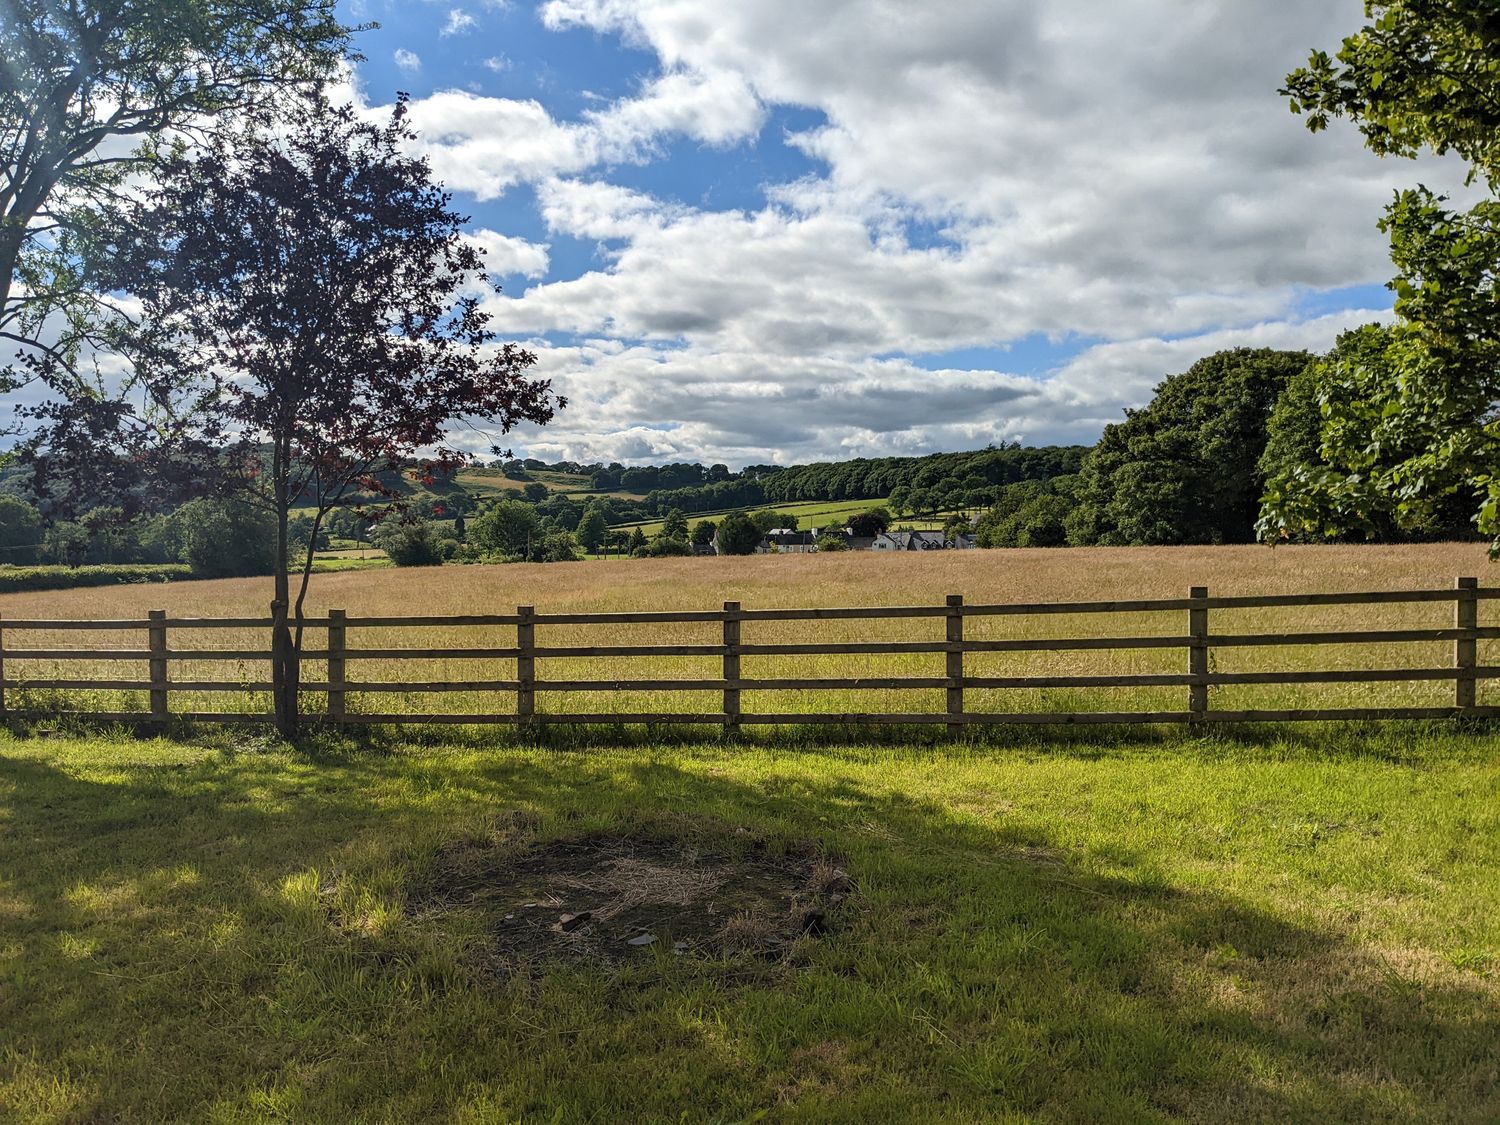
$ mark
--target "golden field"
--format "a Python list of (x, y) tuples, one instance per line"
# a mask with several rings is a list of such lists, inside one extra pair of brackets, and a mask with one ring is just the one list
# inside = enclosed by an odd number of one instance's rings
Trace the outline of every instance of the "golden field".
[[(310, 617), (339, 607), (353, 616), (502, 613), (530, 604), (540, 613), (719, 608), (728, 599), (750, 608), (940, 605), (947, 594), (962, 594), (969, 604), (1182, 597), (1196, 584), (1222, 595), (1450, 588), (1459, 574), (1493, 584), (1483, 544), (1057, 549), (947, 552), (911, 556), (873, 553), (644, 560), (610, 564), (528, 564), (315, 574), (307, 603)], [(0, 597), (0, 624), (6, 619), (143, 617), (152, 608), (174, 617), (265, 616), (271, 591), (268, 578), (16, 594)], [(1452, 661), (1452, 643), (1222, 649), (1212, 655), (1211, 671), (1375, 667), (1442, 667)], [(1451, 604), (1214, 611), (1210, 629), (1217, 633), (1449, 626)], [(1214, 688), (1214, 708), (1317, 706), (1440, 706), (1451, 702), (1451, 683)], [(966, 655), (968, 675), (1118, 674), (1185, 671), (1185, 652), (1170, 649)], [(969, 638), (1184, 635), (1185, 612), (969, 618)], [(1022, 711), (1183, 709), (1186, 688), (968, 691), (969, 710)], [(943, 654), (745, 656), (744, 677), (942, 676)], [(943, 621), (925, 618), (887, 621), (747, 622), (744, 643), (942, 639)], [(745, 694), (745, 712), (843, 711), (940, 712), (943, 692), (927, 689)], [(719, 675), (718, 657), (539, 659), (537, 679), (709, 678)], [(538, 645), (713, 644), (720, 640), (719, 624), (538, 627)], [(716, 712), (716, 692), (539, 693), (538, 711), (619, 712)], [(349, 680), (399, 682), (514, 678), (513, 660), (358, 660), (350, 662)], [(514, 628), (350, 629), (349, 647), (504, 647), (514, 643)], [(251, 687), (261, 676), (253, 665), (207, 660), (174, 661), (173, 679), (224, 679), (245, 684), (247, 690), (196, 699), (173, 694), (172, 709), (260, 710), (265, 702)], [(509, 693), (403, 694), (352, 696), (351, 711), (507, 712), (515, 706)], [(142, 634), (39, 633), (4, 630), (5, 648), (141, 646)], [(144, 675), (144, 666), (10, 660), (7, 679)], [(174, 632), (171, 647), (262, 647), (262, 631)], [(94, 692), (87, 704), (107, 709), (137, 702)], [(1480, 664), (1492, 663), (1495, 642), (1480, 642)], [(321, 662), (309, 660), (305, 679), (323, 679)], [(1496, 623), (1490, 602), (1481, 602), (1481, 625)], [(308, 648), (322, 648), (322, 630), (313, 630)]]

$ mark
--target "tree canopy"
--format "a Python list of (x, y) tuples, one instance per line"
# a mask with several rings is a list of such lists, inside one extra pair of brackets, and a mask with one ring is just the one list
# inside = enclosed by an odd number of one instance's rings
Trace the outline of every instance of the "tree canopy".
[(1448, 497), (1464, 504), (1495, 552), (1500, 550), (1500, 430), (1493, 407), (1500, 398), (1500, 295), (1494, 283), (1500, 267), (1500, 16), (1491, 0), (1369, 0), (1366, 25), (1344, 40), (1336, 58), (1319, 51), (1289, 77), (1284, 92), (1313, 131), (1321, 131), (1337, 116), (1353, 121), (1376, 154), (1412, 157), (1424, 150), (1455, 154), (1469, 164), (1469, 180), (1486, 188), (1489, 196), (1463, 212), (1421, 186), (1399, 193), (1380, 223), (1391, 242), (1398, 321), (1377, 361), (1350, 355), (1331, 370), (1338, 393), (1322, 400), (1325, 468), (1268, 497), (1261, 530), (1268, 537), (1366, 530), (1385, 514), (1405, 530), (1424, 524)]
[[(338, 21), (335, 0), (0, 0), (0, 301), (0, 338), (22, 345), (33, 373), (39, 363), (59, 379), (58, 367), (69, 369), (80, 345), (96, 341), (113, 317), (101, 318), (96, 285), (80, 268), (80, 257), (91, 238), (94, 212), (142, 164), (152, 161), (169, 131), (195, 130), (215, 116), (250, 105), (272, 88), (329, 77), (346, 50), (350, 30)], [(51, 318), (50, 339), (42, 339), (43, 324)]]
[[(1259, 462), (1267, 441), (1267, 422), (1274, 405), (1291, 378), (1313, 358), (1308, 353), (1237, 348), (1210, 356), (1159, 385), (1152, 401), (1143, 409), (1127, 411), (1126, 421), (1107, 426), (1099, 443), (1084, 460), (1077, 484), (1078, 504), (1067, 517), (1068, 540), (1074, 544), (1141, 545), (1253, 542), (1263, 487)], [(1055, 515), (1058, 505), (1045, 505)]]

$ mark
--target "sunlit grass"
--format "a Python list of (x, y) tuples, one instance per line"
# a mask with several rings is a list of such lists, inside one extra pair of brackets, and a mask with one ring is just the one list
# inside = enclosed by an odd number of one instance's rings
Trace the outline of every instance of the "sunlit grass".
[[(774, 748), (636, 744), (576, 753), (455, 737), (426, 746), (389, 740), (291, 751), (247, 731), (191, 742), (105, 737), (0, 740), (0, 1117), (17, 1121), (800, 1120), (1493, 1120), (1500, 1112), (1494, 1049), (1500, 1029), (1500, 759), (1495, 738), (1400, 725), (1191, 740), (1141, 733), (1122, 740), (1018, 730), (1006, 746)], [(645, 830), (707, 848), (814, 841), (848, 868), (857, 888), (829, 935), (779, 962), (646, 955), (618, 970), (557, 963), (497, 976), (475, 964), (476, 919), (413, 915), (406, 900), (443, 845), (477, 839), (515, 850), (539, 841)]]

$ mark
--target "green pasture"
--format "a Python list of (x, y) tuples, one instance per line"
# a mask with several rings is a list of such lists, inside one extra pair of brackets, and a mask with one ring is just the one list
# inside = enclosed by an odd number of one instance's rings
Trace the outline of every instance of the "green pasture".
[[(1493, 734), (1418, 727), (1351, 727), (1193, 739), (1149, 732), (1070, 739), (1021, 732), (990, 745), (667, 745), (649, 739), (580, 751), (463, 734), (286, 747), (257, 734), (204, 734), (173, 742), (111, 735), (0, 736), (0, 1116), (15, 1121), (1151, 1121), (1486, 1121), (1500, 1116), (1500, 743)], [(813, 848), (846, 871), (853, 889), (819, 935), (767, 952), (675, 954), (670, 944), (626, 951), (616, 964), (496, 954), (498, 915), (483, 908), (524, 888), (465, 885), (470, 898), (436, 911), (423, 890), (454, 853), (511, 857), (603, 839), (671, 841), (689, 854), (772, 857)]]

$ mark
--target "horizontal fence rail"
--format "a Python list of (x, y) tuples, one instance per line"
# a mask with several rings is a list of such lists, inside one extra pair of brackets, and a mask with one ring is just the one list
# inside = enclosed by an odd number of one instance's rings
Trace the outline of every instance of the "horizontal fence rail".
[[(308, 717), (336, 725), (432, 724), (541, 726), (571, 724), (704, 724), (734, 732), (747, 725), (939, 725), (949, 730), (1009, 724), (1216, 723), (1323, 720), (1495, 718), (1500, 708), (1479, 704), (1479, 684), (1500, 679), (1500, 668), (1479, 663), (1479, 641), (1500, 640), (1500, 626), (1480, 626), (1479, 606), (1500, 594), (1462, 577), (1452, 589), (1211, 597), (1207, 587), (1193, 587), (1186, 598), (969, 605), (957, 594), (933, 606), (754, 609), (729, 601), (717, 610), (540, 613), (526, 605), (512, 613), (433, 616), (350, 616), (340, 609), (299, 623), (317, 644), (302, 649), (303, 662), (323, 665), (323, 679), (304, 678), (302, 694), (323, 697), (324, 707)], [(270, 722), (266, 712), (172, 707), (173, 697), (269, 693), (265, 676), (227, 680), (192, 674), (193, 664), (232, 662), (258, 670), (271, 663), (271, 620), (264, 618), (187, 618), (153, 610), (145, 619), (84, 620), (0, 619), (0, 718), (30, 719), (62, 715), (162, 727), (175, 720), (235, 723)], [(1249, 633), (1212, 631), (1214, 611), (1369, 606), (1451, 603), (1453, 624), (1421, 628), (1361, 628)], [(1212, 655), (1220, 650), (1344, 645), (1371, 646), (1451, 643), (1452, 659), (1441, 666), (1216, 671)], [(1428, 706), (1332, 706), (1289, 708), (1214, 708), (1213, 689), (1238, 686), (1452, 684), (1451, 704)], [(1175, 651), (1186, 655), (1177, 672), (983, 675), (965, 660), (968, 655)], [(1006, 710), (974, 707), (968, 691), (1185, 689), (1178, 707), (1131, 710)], [(1161, 615), (1178, 615), (1165, 634), (982, 638), (965, 632), (971, 620), (1101, 614), (1161, 622)], [(758, 710), (746, 707), (745, 694), (862, 691), (940, 691), (944, 709), (930, 712)], [(940, 675), (746, 675), (741, 661), (748, 657), (931, 656)], [(537, 660), (717, 658), (719, 675), (540, 678)], [(901, 621), (927, 636), (873, 641), (758, 641), (744, 637), (760, 623)], [(715, 711), (568, 710), (539, 707), (539, 697), (628, 692), (713, 693), (720, 698)], [(572, 626), (625, 626), (717, 625), (717, 641), (594, 644), (558, 644), (553, 629)], [(505, 661), (514, 671), (382, 681), (362, 673), (376, 665), (456, 661)], [(378, 709), (380, 698), (459, 694), (505, 699), (513, 708), (459, 713)], [(135, 695), (143, 707), (110, 710), (35, 706), (36, 692), (107, 692)], [(13, 645), (17, 633), (127, 634), (121, 646)], [(422, 633), (440, 628), (505, 630), (495, 644), (421, 645)], [(250, 647), (234, 636), (199, 648), (173, 645), (170, 638), (233, 632), (265, 632), (265, 643)], [(135, 665), (135, 673), (110, 678), (65, 672), (63, 665)], [(51, 674), (36, 674), (37, 664), (53, 664)], [(360, 631), (363, 644), (350, 644), (350, 631)]]

